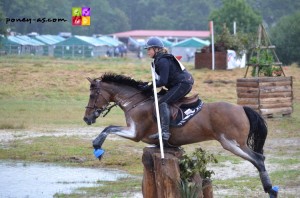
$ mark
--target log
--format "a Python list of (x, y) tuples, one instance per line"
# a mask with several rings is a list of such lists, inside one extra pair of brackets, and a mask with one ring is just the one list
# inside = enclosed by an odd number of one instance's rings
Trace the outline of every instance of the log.
[(286, 97), (290, 97), (292, 98), (293, 96), (292, 92), (268, 92), (266, 93), (260, 93), (260, 98), (273, 98), (280, 97), (284, 98)]
[(287, 103), (282, 103), (268, 104), (261, 104), (258, 106), (262, 109), (268, 109), (277, 108), (286, 107), (290, 107), (292, 106), (292, 102), (285, 102)]
[(260, 111), (262, 115), (277, 114), (283, 114), (281, 115), (291, 114), (293, 111), (292, 107), (284, 107), (282, 108), (266, 109), (260, 109)]
[(250, 87), (254, 88), (259, 86), (259, 82), (255, 81), (249, 81), (251, 82), (244, 81), (240, 81), (242, 82), (237, 81), (236, 86), (239, 87)]
[(178, 159), (172, 155), (167, 153), (166, 152), (165, 157), (162, 162), (161, 153), (155, 153), (153, 156), (155, 171), (156, 184), (157, 192), (157, 197), (160, 198), (167, 198), (171, 197), (174, 198), (180, 198), (180, 192), (178, 187), (180, 180), (180, 173)]
[(243, 87), (237, 87), (237, 92), (240, 93), (259, 93), (259, 89), (257, 88)]
[(243, 78), (237, 79), (237, 82), (261, 82), (259, 83), (264, 82), (271, 82), (286, 81), (292, 81), (292, 76), (288, 77), (259, 77)]
[[(168, 197), (177, 198), (181, 197), (179, 186), (180, 177), (179, 160), (183, 154), (183, 150), (176, 148), (165, 148), (165, 158), (161, 160), (161, 155), (159, 147), (147, 147), (143, 149), (143, 153), (142, 161), (144, 165), (144, 175), (142, 185), (143, 198), (170, 198)], [(191, 179), (193, 182), (202, 187), (202, 188), (198, 195), (198, 198), (213, 198), (213, 189), (212, 184), (210, 179), (204, 179), (203, 181), (199, 173), (194, 175)]]
[(156, 147), (147, 147), (142, 151), (144, 151), (142, 159), (144, 166), (144, 173), (142, 185), (143, 198), (165, 198), (169, 197), (180, 198), (180, 194), (178, 186), (179, 184), (180, 174), (178, 160), (182, 155), (183, 151), (178, 148), (165, 148), (165, 158), (161, 161), (160, 149)]
[(203, 191), (203, 197), (206, 198), (213, 198), (213, 190), (212, 181), (209, 179), (203, 179), (202, 185)]
[(258, 92), (249, 93), (237, 92), (238, 98), (258, 98), (259, 94)]
[(238, 98), (238, 99), (237, 103), (241, 105), (258, 105), (259, 103), (259, 102), (258, 98)]
[(289, 79), (288, 81), (284, 81), (272, 82), (261, 82), (258, 84), (262, 87), (266, 87), (271, 86), (269, 87), (274, 86), (291, 86), (291, 82)]
[(260, 91), (261, 93), (274, 92), (290, 92), (292, 91), (292, 87), (290, 86), (268, 86), (266, 87), (260, 87)]
[(287, 81), (292, 81), (292, 76), (288, 77), (256, 77), (260, 83), (263, 82), (272, 82)]
[(288, 98), (260, 98), (259, 101), (260, 104), (266, 104), (281, 103), (285, 103), (289, 102), (292, 103), (292, 98), (290, 97), (286, 97)]
[(147, 148), (146, 146), (143, 151), (142, 161), (144, 165), (144, 173), (143, 177), (142, 186), (143, 197), (149, 197), (149, 198), (158, 196), (157, 195), (156, 191), (156, 185), (154, 171), (154, 163), (152, 157), (152, 156), (156, 151), (157, 153), (156, 149)]
[(204, 198), (202, 189), (203, 187), (203, 181), (199, 173), (197, 173), (193, 175), (191, 180), (193, 180), (191, 181), (199, 187), (198, 197), (196, 198)]

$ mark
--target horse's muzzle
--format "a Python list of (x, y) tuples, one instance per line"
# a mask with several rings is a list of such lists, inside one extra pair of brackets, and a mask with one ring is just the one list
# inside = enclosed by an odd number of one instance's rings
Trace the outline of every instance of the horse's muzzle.
[(83, 119), (86, 123), (86, 124), (90, 125), (94, 123), (95, 123), (96, 119), (94, 116), (90, 117), (86, 117), (86, 115)]

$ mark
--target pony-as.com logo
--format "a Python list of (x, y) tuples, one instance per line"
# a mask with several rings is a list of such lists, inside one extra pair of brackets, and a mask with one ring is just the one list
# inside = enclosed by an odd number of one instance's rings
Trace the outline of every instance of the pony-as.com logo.
[(91, 11), (89, 7), (73, 7), (72, 10), (72, 25), (75, 26), (89, 26), (90, 24), (90, 19)]

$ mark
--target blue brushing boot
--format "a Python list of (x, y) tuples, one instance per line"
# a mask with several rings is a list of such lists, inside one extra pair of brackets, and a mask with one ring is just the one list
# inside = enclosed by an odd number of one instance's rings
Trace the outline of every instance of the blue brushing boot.
[(279, 187), (277, 186), (273, 186), (270, 192), (270, 198), (277, 198), (278, 196)]
[(105, 150), (101, 149), (95, 149), (94, 152), (94, 156), (100, 160), (101, 159), (103, 154), (104, 154)]

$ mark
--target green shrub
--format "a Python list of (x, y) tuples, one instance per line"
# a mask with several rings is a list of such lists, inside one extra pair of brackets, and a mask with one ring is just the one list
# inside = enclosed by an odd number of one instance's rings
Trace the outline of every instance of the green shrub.
[(206, 169), (206, 167), (208, 163), (212, 162), (217, 163), (217, 159), (212, 155), (214, 154), (209, 154), (205, 151), (200, 148), (194, 151), (191, 155), (191, 156), (184, 154), (182, 157), (179, 162), (180, 174), (181, 180), (179, 184), (180, 193), (182, 198), (186, 197), (187, 198), (191, 198), (198, 197), (199, 192), (202, 190), (202, 184), (196, 183), (192, 181), (193, 175), (194, 177), (197, 173), (198, 174), (200, 175), (202, 179), (210, 179), (212, 174), (214, 174), (214, 172)]

